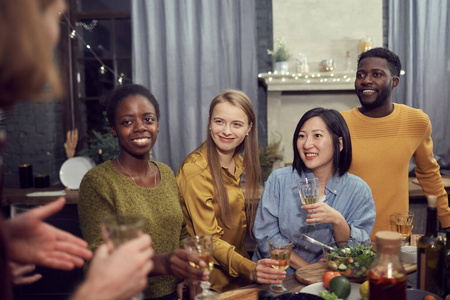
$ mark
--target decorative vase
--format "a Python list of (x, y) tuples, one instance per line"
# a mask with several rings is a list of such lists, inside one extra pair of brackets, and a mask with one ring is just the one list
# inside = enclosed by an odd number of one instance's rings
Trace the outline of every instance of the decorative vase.
[(287, 61), (282, 61), (280, 62), (275, 62), (275, 70), (273, 71), (280, 73), (287, 73), (289, 68), (289, 65)]

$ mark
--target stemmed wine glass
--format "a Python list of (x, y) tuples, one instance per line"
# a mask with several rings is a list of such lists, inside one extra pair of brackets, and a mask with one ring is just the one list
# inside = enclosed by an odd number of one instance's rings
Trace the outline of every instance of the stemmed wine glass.
[[(316, 203), (318, 201), (319, 191), (319, 179), (316, 177), (312, 178), (303, 178), (298, 180), (297, 182), (299, 189), (300, 198), (303, 205), (312, 204)], [(318, 224), (316, 223), (308, 223), (305, 219), (305, 224), (312, 225)]]
[[(213, 253), (213, 241), (212, 236), (208, 235), (202, 237), (196, 236), (189, 237), (184, 240), (184, 248), (197, 257), (198, 257), (206, 263), (205, 271), (210, 272), (214, 269), (214, 264), (212, 255)], [(201, 281), (202, 292), (195, 297), (196, 300), (214, 299), (218, 297), (218, 294), (210, 290), (210, 281)], [(191, 263), (194, 267), (200, 268), (197, 264)]]
[[(110, 215), (104, 218), (101, 223), (101, 228), (103, 236), (105, 242), (112, 242), (114, 249), (118, 247), (122, 244), (139, 236), (139, 234), (143, 231), (146, 221), (144, 217), (135, 215), (125, 214), (118, 214), (114, 215)], [(133, 300), (142, 300), (144, 297), (143, 293), (139, 293), (141, 294), (136, 295), (131, 298)]]
[(395, 225), (396, 230), (401, 236), (401, 241), (402, 246), (404, 246), (409, 245), (413, 227), (413, 222), (414, 212), (409, 211), (405, 213), (400, 213), (398, 212), (394, 213)]
[[(270, 255), (271, 259), (277, 260), (280, 263), (277, 265), (272, 265), (273, 268), (278, 269), (286, 269), (289, 267), (290, 259), (293, 243), (291, 240), (280, 237), (274, 237), (268, 240)], [(286, 292), (289, 289), (282, 283), (280, 284), (270, 284), (270, 290), (276, 293)]]

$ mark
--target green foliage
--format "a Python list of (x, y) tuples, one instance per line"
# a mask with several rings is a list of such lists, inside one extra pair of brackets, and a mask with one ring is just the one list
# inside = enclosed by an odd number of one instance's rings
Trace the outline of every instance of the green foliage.
[(262, 183), (265, 183), (272, 171), (272, 168), (275, 161), (283, 159), (283, 155), (279, 151), (281, 141), (281, 137), (277, 142), (274, 142), (265, 146), (260, 146), (258, 150), (259, 150), (259, 157), (261, 169), (261, 175)]
[(88, 143), (89, 147), (86, 149), (82, 149), (79, 153), (80, 156), (87, 156), (91, 158), (97, 165), (104, 161), (113, 159), (119, 155), (120, 149), (116, 138), (113, 137), (109, 131), (109, 128), (104, 128), (108, 130), (107, 132), (103, 133), (93, 130), (92, 131), (94, 138), (90, 139)]
[(291, 55), (287, 49), (285, 42), (283, 38), (281, 38), (277, 40), (278, 45), (278, 49), (275, 51), (269, 50), (268, 48), (267, 53), (270, 55), (272, 55), (275, 61), (275, 62), (279, 62), (286, 61), (291, 57)]

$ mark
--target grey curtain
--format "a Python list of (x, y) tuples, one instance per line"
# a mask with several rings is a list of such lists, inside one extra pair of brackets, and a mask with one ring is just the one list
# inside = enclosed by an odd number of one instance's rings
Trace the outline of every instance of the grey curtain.
[(240, 89), (248, 95), (257, 111), (256, 15), (254, 0), (132, 0), (133, 68), (133, 81), (149, 88), (159, 102), (161, 111), (159, 135), (153, 151), (153, 159), (167, 163), (175, 172), (186, 156), (205, 139), (209, 104), (215, 96), (227, 88)]
[(389, 0), (389, 26), (388, 41), (389, 49), (398, 54), (402, 62), (402, 66), (406, 73), (400, 80), (400, 84), (394, 91), (393, 100), (422, 110), (429, 115), (433, 128), (432, 136), (434, 144), (434, 154), (441, 168), (447, 168), (446, 174), (450, 169), (450, 82), (450, 1), (445, 0), (422, 1), (418, 0)]

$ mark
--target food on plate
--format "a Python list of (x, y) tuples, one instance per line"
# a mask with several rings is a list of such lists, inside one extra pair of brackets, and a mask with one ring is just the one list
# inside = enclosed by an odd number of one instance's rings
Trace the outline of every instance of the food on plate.
[(363, 300), (367, 300), (369, 296), (369, 282), (367, 279), (365, 282), (360, 285), (360, 287), (359, 292), (362, 299)]
[(354, 246), (347, 244), (342, 245), (342, 242), (332, 243), (342, 246), (332, 251), (324, 249), (324, 254), (328, 265), (332, 270), (339, 271), (344, 276), (350, 278), (367, 278), (369, 267), (375, 257), (375, 253), (373, 252), (371, 244), (367, 244), (361, 243)]
[(332, 278), (333, 278), (337, 276), (342, 276), (339, 272), (333, 271), (328, 271), (324, 273), (322, 278), (323, 284), (326, 289), (329, 289), (329, 284)]
[(322, 298), (326, 300), (344, 300), (340, 298), (333, 293), (331, 293), (327, 291), (320, 291), (319, 293), (318, 291), (318, 296), (320, 296)]
[(424, 297), (424, 300), (436, 300), (436, 298), (435, 297), (431, 295), (428, 295)]
[(332, 278), (329, 284), (329, 289), (330, 293), (333, 293), (340, 298), (345, 299), (350, 295), (351, 291), (351, 285), (349, 281), (346, 277), (342, 276), (339, 276)]

